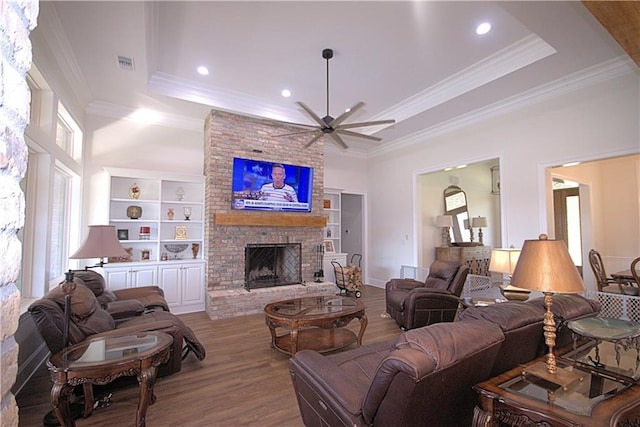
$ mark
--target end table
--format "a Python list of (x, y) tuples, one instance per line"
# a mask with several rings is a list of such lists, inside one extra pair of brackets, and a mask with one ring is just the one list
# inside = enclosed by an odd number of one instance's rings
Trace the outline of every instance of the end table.
[(136, 334), (106, 336), (89, 338), (82, 342), (65, 348), (48, 359), (47, 364), (53, 383), (51, 394), (51, 400), (54, 412), (62, 426), (75, 426), (75, 422), (71, 416), (69, 402), (69, 398), (75, 386), (82, 384), (85, 398), (83, 417), (88, 417), (93, 409), (93, 384), (100, 385), (107, 384), (122, 376), (137, 375), (139, 386), (139, 400), (136, 415), (136, 426), (145, 426), (147, 405), (155, 403), (155, 396), (153, 392), (158, 366), (168, 360), (173, 339), (170, 335), (159, 332), (145, 332)]

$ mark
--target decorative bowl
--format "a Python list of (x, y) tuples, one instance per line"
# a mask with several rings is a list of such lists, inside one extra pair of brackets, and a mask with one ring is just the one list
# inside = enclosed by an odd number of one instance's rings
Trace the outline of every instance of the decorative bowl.
[(180, 243), (182, 244), (166, 244), (163, 246), (167, 249), (166, 250), (174, 254), (174, 259), (177, 259), (177, 254), (186, 250), (189, 245), (185, 243)]

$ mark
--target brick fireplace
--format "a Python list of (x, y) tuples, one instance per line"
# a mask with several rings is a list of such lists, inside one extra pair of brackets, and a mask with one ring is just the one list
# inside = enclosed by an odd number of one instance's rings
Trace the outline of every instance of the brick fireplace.
[[(205, 230), (207, 265), (207, 313), (213, 319), (232, 317), (262, 312), (264, 306), (272, 301), (309, 295), (330, 294), (335, 293), (335, 284), (313, 282), (314, 272), (318, 269), (316, 247), (322, 243), (322, 231), (325, 221), (322, 210), (324, 164), (323, 159), (323, 142), (319, 141), (308, 148), (304, 147), (308, 138), (304, 135), (275, 138), (271, 136), (291, 132), (297, 129), (270, 121), (220, 111), (212, 110), (205, 122), (204, 160), (206, 225)], [(312, 211), (308, 213), (245, 211), (232, 211), (232, 165), (234, 157), (301, 165), (314, 168), (312, 206)], [(299, 259), (301, 283), (274, 287), (263, 287), (249, 291), (245, 287), (245, 248), (249, 245), (282, 245), (299, 243), (300, 251)]]

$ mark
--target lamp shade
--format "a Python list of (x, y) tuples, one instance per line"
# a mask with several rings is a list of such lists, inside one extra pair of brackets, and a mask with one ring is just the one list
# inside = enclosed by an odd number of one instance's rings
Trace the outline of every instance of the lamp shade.
[(436, 217), (436, 226), (441, 227), (452, 227), (453, 225), (453, 219), (451, 215), (442, 215)]
[(472, 218), (472, 227), (480, 228), (485, 227), (487, 227), (487, 219), (488, 218), (479, 216), (477, 217)]
[(86, 239), (79, 249), (69, 258), (74, 259), (97, 258), (124, 256), (128, 255), (117, 239), (115, 226), (107, 225), (90, 225), (88, 234)]
[(489, 271), (499, 273), (511, 275), (514, 271), (520, 255), (521, 251), (520, 249), (512, 248), (494, 248), (491, 252)]
[(517, 287), (549, 293), (579, 293), (584, 291), (584, 284), (570, 256), (565, 243), (561, 240), (549, 240), (546, 234), (541, 234), (538, 240), (529, 240), (525, 241), (512, 277), (511, 284)]

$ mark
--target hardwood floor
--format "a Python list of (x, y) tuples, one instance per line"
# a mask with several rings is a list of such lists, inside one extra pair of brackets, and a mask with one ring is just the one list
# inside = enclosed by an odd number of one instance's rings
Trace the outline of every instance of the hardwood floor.
[[(270, 335), (262, 314), (212, 321), (204, 312), (179, 315), (194, 331), (206, 348), (208, 356), (201, 362), (191, 355), (185, 359), (181, 373), (158, 379), (155, 387), (156, 403), (148, 408), (147, 426), (303, 426), (289, 374), (287, 356), (270, 347)], [(20, 426), (42, 426), (43, 415), (50, 410), (49, 393), (52, 385), (46, 369), (43, 365), (16, 398), (19, 408)], [(90, 418), (76, 420), (77, 426), (126, 426), (134, 424), (138, 395), (137, 383), (114, 389), (111, 407), (97, 409)], [(362, 345), (396, 338), (401, 332), (393, 319), (381, 317), (385, 310), (384, 289), (365, 285), (362, 300), (366, 306), (368, 324)], [(356, 319), (347, 326), (357, 334), (359, 323)]]

